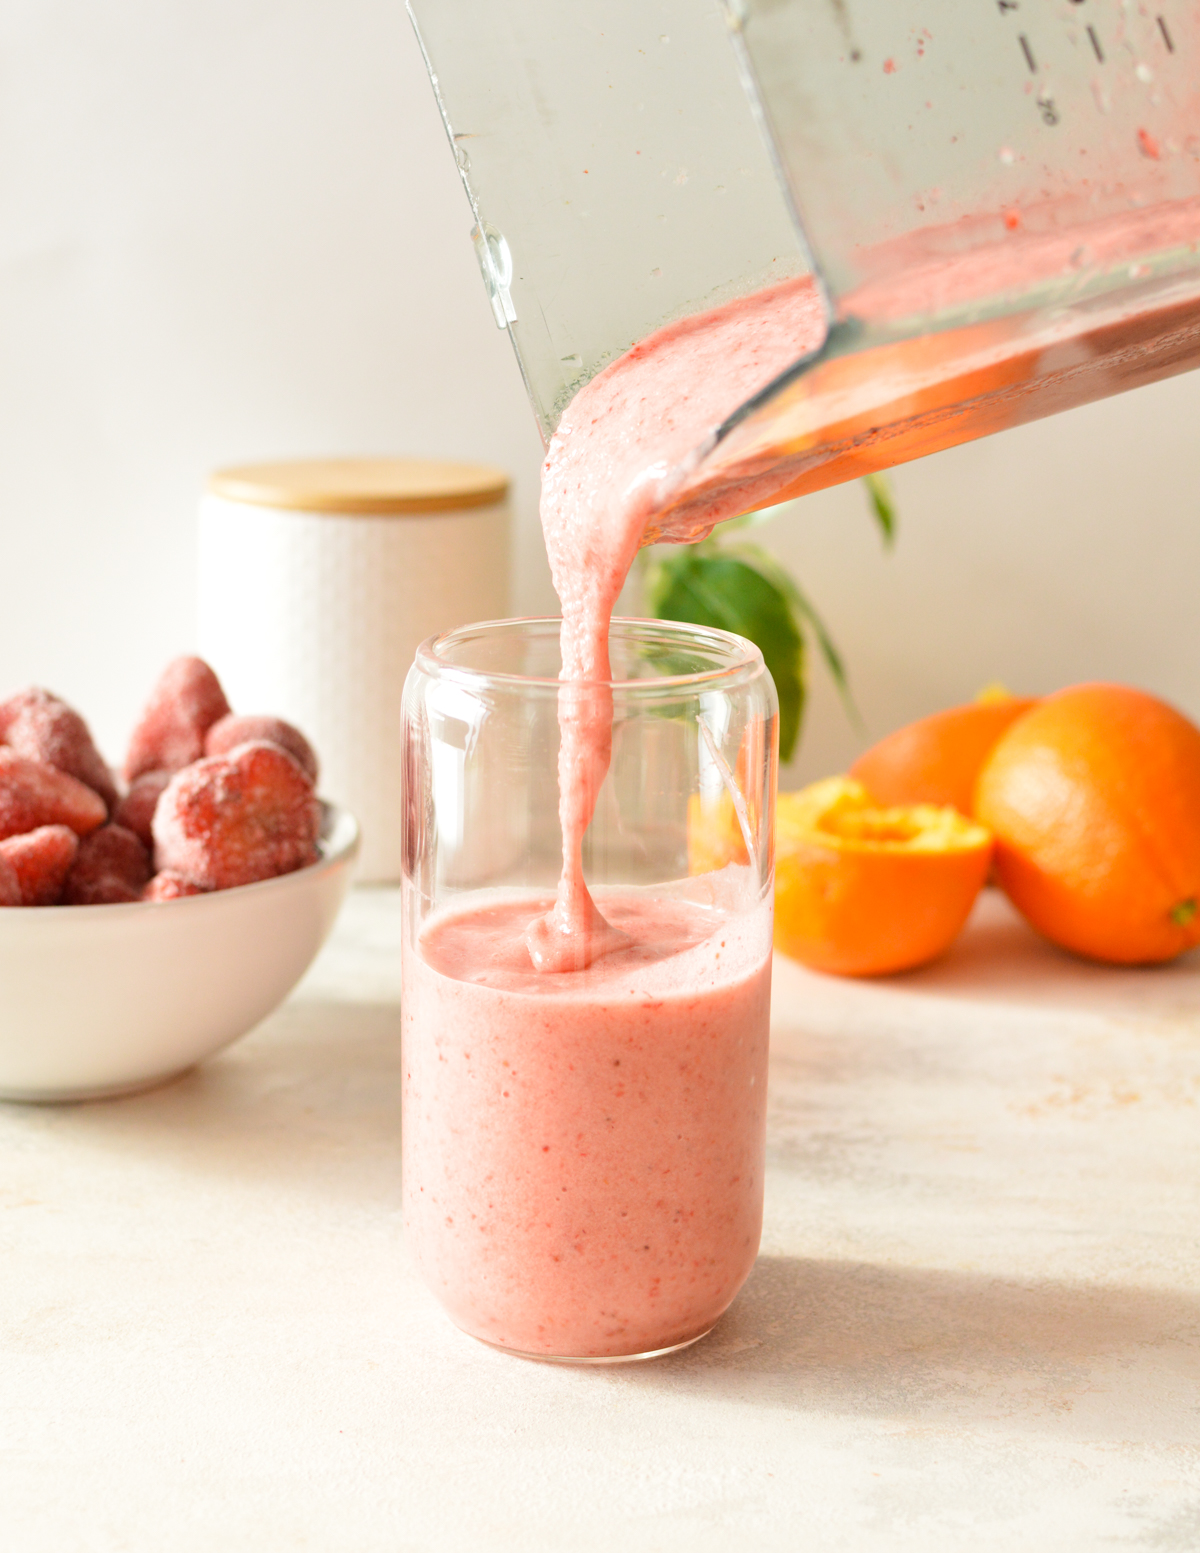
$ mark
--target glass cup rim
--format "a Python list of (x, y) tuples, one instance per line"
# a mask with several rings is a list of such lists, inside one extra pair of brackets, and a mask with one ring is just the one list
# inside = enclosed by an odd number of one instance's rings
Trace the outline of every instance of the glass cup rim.
[[(766, 670), (761, 650), (749, 639), (732, 632), (688, 622), (651, 618), (612, 616), (609, 632), (628, 627), (650, 628), (664, 636), (685, 638), (698, 646), (709, 646), (728, 655), (728, 661), (687, 674), (644, 677), (634, 679), (574, 681), (570, 683), (621, 692), (650, 693), (665, 690), (707, 689), (725, 686), (751, 672), (751, 678)], [(498, 685), (559, 691), (565, 682), (556, 676), (534, 676), (449, 662), (441, 655), (453, 643), (483, 633), (552, 628), (557, 635), (562, 620), (556, 616), (530, 616), (475, 622), (430, 636), (416, 649), (415, 666), (427, 676), (471, 686)]]

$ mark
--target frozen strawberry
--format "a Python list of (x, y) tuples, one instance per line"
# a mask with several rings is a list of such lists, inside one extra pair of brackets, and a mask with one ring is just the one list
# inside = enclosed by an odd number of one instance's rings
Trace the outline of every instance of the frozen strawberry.
[(20, 882), (16, 872), (6, 859), (0, 856), (0, 908), (19, 906), (23, 904)]
[(63, 892), (63, 903), (71, 905), (91, 905), (139, 901), (143, 888), (150, 878), (151, 868), (147, 850), (133, 832), (115, 824), (108, 824), (82, 840), (75, 860), (67, 876)]
[(141, 898), (145, 901), (167, 901), (190, 896), (203, 894), (208, 892), (179, 875), (168, 870), (156, 873), (143, 890)]
[(111, 812), (117, 801), (117, 791), (110, 771), (94, 744), (90, 731), (82, 716), (58, 697), (42, 689), (31, 687), (0, 703), (0, 741), (27, 758), (42, 761), (74, 777), (97, 792)]
[(0, 746), (0, 839), (48, 825), (64, 824), (81, 836), (88, 834), (104, 823), (107, 813), (104, 800), (91, 788), (52, 765), (20, 755), (7, 746)]
[(205, 735), (211, 726), (231, 711), (214, 671), (198, 657), (181, 657), (170, 663), (155, 686), (131, 738), (123, 772), (128, 782), (153, 769), (175, 772), (203, 756)]
[(281, 719), (263, 715), (240, 716), (232, 714), (213, 725), (208, 731), (205, 742), (205, 754), (210, 755), (225, 754), (240, 744), (255, 741), (265, 741), (279, 746), (293, 756), (315, 786), (319, 772), (317, 757), (305, 736), (293, 725)]
[(133, 781), (127, 794), (120, 801), (112, 815), (113, 822), (134, 832), (148, 849), (153, 849), (151, 825), (154, 812), (161, 794), (171, 779), (171, 773), (164, 771), (152, 771), (144, 774)]
[(46, 906), (55, 904), (61, 896), (65, 880), (77, 854), (80, 844), (78, 835), (66, 825), (50, 825), (0, 840), (0, 855), (17, 875), (22, 906)]
[(156, 865), (206, 889), (224, 889), (288, 873), (316, 861), (320, 811), (309, 779), (293, 757), (271, 743), (253, 742), (193, 764), (175, 776), (160, 798), (153, 822)]

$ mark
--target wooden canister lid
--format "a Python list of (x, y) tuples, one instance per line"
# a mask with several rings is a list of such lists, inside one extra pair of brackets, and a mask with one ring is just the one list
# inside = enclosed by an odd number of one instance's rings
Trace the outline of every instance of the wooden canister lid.
[(505, 471), (489, 466), (413, 458), (350, 458), (286, 461), (224, 468), (211, 474), (207, 490), (224, 500), (281, 509), (339, 514), (427, 514), (495, 504), (506, 496), (510, 482)]

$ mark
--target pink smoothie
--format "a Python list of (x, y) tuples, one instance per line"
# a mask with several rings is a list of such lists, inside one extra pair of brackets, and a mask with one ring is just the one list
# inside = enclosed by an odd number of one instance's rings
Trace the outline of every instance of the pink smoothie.
[(404, 1175), (406, 1232), (422, 1273), (460, 1327), (480, 1338), (527, 1354), (601, 1358), (638, 1354), (683, 1343), (704, 1333), (733, 1299), (756, 1257), (761, 1227), (770, 972), (770, 903), (732, 915), (690, 899), (607, 892), (598, 903), (622, 944), (584, 969), (559, 975), (534, 972), (522, 935), (550, 903), (543, 898), (482, 892), (430, 919), (404, 963)]
[(681, 465), (726, 417), (824, 338), (825, 306), (810, 277), (803, 277), (671, 324), (639, 343), (592, 379), (568, 406), (550, 444), (543, 470), (540, 513), (553, 579), (562, 606), (559, 780), (564, 869), (554, 909), (532, 925), (526, 939), (534, 965), (551, 972), (579, 968), (620, 944), (590, 900), (581, 869), (581, 844), (611, 757), (612, 698), (601, 683), (610, 679), (608, 621), (637, 551), (648, 539), (695, 540), (747, 506), (745, 491), (736, 486), (688, 507), (686, 521), (674, 525), (666, 518)]

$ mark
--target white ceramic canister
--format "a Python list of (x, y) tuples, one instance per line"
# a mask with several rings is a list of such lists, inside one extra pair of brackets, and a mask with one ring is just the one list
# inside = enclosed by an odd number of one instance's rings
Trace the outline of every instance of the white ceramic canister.
[(199, 641), (201, 653), (214, 667), (236, 712), (276, 714), (296, 724), (311, 740), (322, 763), (321, 792), (358, 816), (363, 836), (358, 879), (380, 883), (401, 877), (401, 692), (418, 644), (432, 634), (475, 621), (503, 618), (508, 612), (509, 556), (508, 476), (493, 467), (415, 459), (347, 459), (274, 463), (223, 469), (211, 476), (199, 517)]

